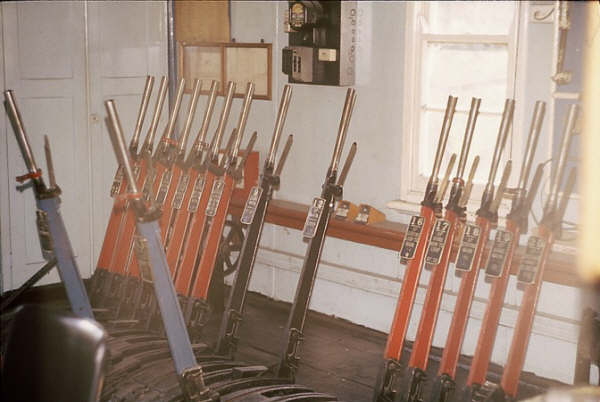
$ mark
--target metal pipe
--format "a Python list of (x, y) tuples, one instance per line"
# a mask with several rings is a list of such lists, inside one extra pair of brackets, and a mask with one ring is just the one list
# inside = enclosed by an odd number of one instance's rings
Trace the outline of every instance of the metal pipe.
[(175, 126), (178, 116), (185, 87), (185, 79), (181, 78), (179, 81), (177, 92), (173, 108), (170, 115), (168, 124), (164, 133), (163, 138), (168, 140), (172, 138)]
[(556, 209), (559, 191), (565, 169), (571, 141), (575, 130), (575, 126), (579, 112), (579, 108), (577, 104), (571, 104), (568, 115), (564, 125), (563, 136), (561, 145), (559, 158), (555, 172), (551, 182), (551, 190), (544, 209), (544, 215), (548, 214), (552, 212)]
[(211, 86), (201, 127), (198, 134), (196, 139), (192, 147), (192, 151), (198, 153), (202, 151), (214, 109), (217, 94), (218, 84), (217, 80), (212, 80)]
[(111, 125), (108, 130), (109, 134), (119, 165), (123, 167), (130, 189), (133, 194), (137, 194), (139, 193), (135, 177), (131, 165), (128, 153), (125, 146), (122, 127), (119, 118), (114, 100), (110, 99), (110, 100), (105, 101), (105, 105)]
[(354, 142), (351, 146), (345, 162), (339, 176), (338, 183), (339, 186), (343, 186), (344, 184), (355, 156), (357, 149), (357, 144), (358, 143)]
[(481, 98), (474, 98), (473, 96), (464, 135), (461, 150), (460, 157), (457, 169), (457, 178), (462, 179), (466, 167), (466, 163), (471, 144), (474, 131), (478, 115), (481, 102)]
[[(239, 168), (243, 169), (246, 163), (247, 159), (252, 152), (256, 142), (257, 138), (257, 131), (254, 131), (250, 139), (247, 144), (246, 149), (242, 158), (239, 164)], [(236, 165), (236, 161), (232, 159), (232, 165), (234, 166)]]
[(164, 76), (162, 76), (157, 96), (155, 108), (152, 120), (149, 130), (144, 143), (144, 148), (151, 149), (153, 144), (155, 135), (157, 130), (160, 117), (166, 96), (167, 90), (167, 78)]
[(12, 121), (16, 136), (17, 142), (21, 150), (22, 155), (29, 173), (37, 173), (38, 169), (26, 134), (20, 113), (15, 100), (14, 95), (12, 90), (6, 90), (4, 93), (7, 109), (10, 117)]
[(515, 102), (513, 99), (506, 99), (503, 113), (492, 160), (491, 168), (486, 186), (485, 191), (489, 193), (493, 187), (498, 167), (503, 150), (512, 124)]
[(576, 176), (576, 167), (571, 167), (564, 190), (558, 206), (556, 216), (557, 222), (556, 222), (559, 226), (563, 219), (569, 200), (574, 188)]
[(217, 130), (213, 139), (212, 147), (211, 152), (211, 159), (214, 161), (218, 156), (219, 150), (221, 143), (223, 132), (228, 119), (232, 101), (235, 90), (235, 83), (229, 80), (223, 107), (218, 125)]
[(201, 83), (200, 79), (195, 79), (194, 82), (193, 91), (190, 102), (187, 118), (184, 127), (183, 133), (178, 145), (178, 153), (182, 154), (186, 152), (185, 151), (189, 135), (195, 114), (196, 109), (201, 88)]
[(526, 189), (528, 180), (539, 138), (545, 112), (546, 103), (538, 100), (535, 104), (534, 112), (531, 123), (525, 151), (523, 156), (523, 160), (519, 179), (517, 187), (518, 191), (523, 191)]
[(337, 171), (342, 150), (353, 109), (356, 99), (356, 91), (352, 88), (348, 88), (345, 102), (341, 118), (336, 141), (329, 170), (329, 172)]
[(140, 135), (147, 110), (150, 98), (152, 91), (154, 80), (154, 76), (147, 76), (146, 79), (145, 86), (139, 111), (138, 116), (135, 127), (129, 147), (130, 153), (137, 153)]
[(253, 96), (255, 88), (255, 86), (252, 82), (248, 82), (243, 104), (240, 115), (237, 128), (237, 136), (236, 136), (232, 151), (232, 159), (234, 162), (238, 155), (241, 142), (244, 133), (247, 120), (249, 114)]
[(273, 167), (275, 163), (275, 156), (279, 142), (281, 134), (286, 118), (291, 98), (292, 91), (292, 87), (287, 83), (284, 87), (279, 106), (277, 117), (275, 123), (273, 135), (272, 140), (267, 159), (266, 166)]
[(434, 159), (434, 163), (430, 181), (437, 178), (438, 176), (442, 158), (445, 151), (446, 146), (455, 111), (458, 98), (450, 95), (448, 99), (442, 126), (437, 148), (436, 153)]
[(539, 186), (541, 182), (543, 175), (544, 164), (540, 163), (537, 168), (527, 193), (527, 197), (525, 201), (525, 206), (524, 210), (528, 213), (532, 205)]

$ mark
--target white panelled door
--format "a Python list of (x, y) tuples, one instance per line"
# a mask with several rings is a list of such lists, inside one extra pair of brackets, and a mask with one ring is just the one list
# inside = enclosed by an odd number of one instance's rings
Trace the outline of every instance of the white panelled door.
[[(1, 6), (3, 66), (4, 88), (14, 90), (37, 162), (45, 173), (45, 162), (43, 152), (43, 137), (46, 133), (50, 139), (58, 183), (62, 190), (62, 212), (82, 276), (86, 279), (93, 272), (112, 203), (108, 194), (116, 163), (106, 132), (104, 99), (116, 98), (125, 131), (131, 136), (146, 74), (160, 76), (167, 72), (166, 23), (166, 2), (2, 2)], [(0, 127), (5, 134), (0, 145), (0, 231), (2, 275), (1, 290), (5, 291), (18, 287), (43, 264), (35, 223), (35, 205), (31, 188), (19, 193), (14, 178), (24, 172), (24, 165), (8, 121), (2, 111)], [(58, 282), (58, 274), (54, 272), (42, 279), (41, 284)]]
[[(5, 78), (5, 88), (14, 90), (24, 123), (37, 163), (45, 174), (45, 160), (43, 150), (43, 135), (48, 135), (53, 153), (57, 182), (63, 191), (61, 208), (82, 275), (89, 276), (91, 251), (90, 236), (89, 145), (86, 120), (86, 90), (84, 2), (4, 2), (2, 6), (2, 16)], [(9, 222), (9, 233), (3, 232), (2, 269), (4, 290), (18, 287), (44, 263), (40, 250), (35, 221), (35, 203), (32, 190), (18, 191), (14, 177), (25, 173), (25, 168), (12, 130), (6, 118), (4, 128), (6, 134), (2, 145), (5, 149), (7, 168), (4, 172), (9, 205), (3, 209), (2, 222)], [(40, 281), (40, 285), (59, 281), (58, 273), (54, 270)]]
[[(124, 132), (127, 142), (133, 132), (147, 74), (155, 76), (153, 94), (148, 110), (140, 142), (142, 143), (150, 120), (161, 75), (167, 75), (166, 2), (140, 2), (136, 1), (102, 2), (90, 1), (88, 5), (90, 108), (89, 132), (91, 144), (92, 184), (92, 224), (93, 267), (98, 257), (113, 201), (109, 194), (110, 189), (117, 165), (104, 121), (105, 113), (104, 100), (115, 99)], [(166, 101), (162, 116), (166, 115)]]

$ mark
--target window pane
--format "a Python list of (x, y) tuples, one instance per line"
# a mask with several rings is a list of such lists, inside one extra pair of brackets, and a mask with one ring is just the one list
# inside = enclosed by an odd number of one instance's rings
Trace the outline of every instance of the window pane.
[(430, 28), (429, 33), (440, 34), (479, 34), (502, 35), (509, 34), (515, 13), (513, 12), (518, 2), (504, 1), (436, 1), (430, 3), (430, 9), (429, 16)]
[(508, 46), (498, 44), (464, 44), (426, 43), (423, 49), (423, 67), (422, 74), (423, 90), (421, 98), (425, 106), (437, 108), (445, 108), (449, 93), (459, 97), (459, 108), (469, 109), (471, 96), (482, 98), (481, 111), (501, 112), (507, 95), (508, 61)]
[[(493, 151), (500, 125), (501, 113), (489, 115), (479, 115), (476, 124), (464, 177), (467, 179), (472, 160), (477, 154), (481, 157), (474, 181), (479, 184), (485, 184), (488, 177)], [(422, 126), (424, 135), (420, 137), (419, 150), (419, 173), (425, 177), (430, 175), (443, 119), (444, 113), (436, 111), (423, 111)], [(457, 159), (451, 177), (455, 176), (468, 114), (463, 112), (457, 112), (454, 117), (446, 148), (446, 153), (443, 160), (439, 178), (443, 177), (451, 153), (457, 153)], [(496, 178), (496, 183), (500, 178), (505, 162), (501, 162)], [(509, 143), (507, 143), (502, 161), (506, 160), (507, 150)]]

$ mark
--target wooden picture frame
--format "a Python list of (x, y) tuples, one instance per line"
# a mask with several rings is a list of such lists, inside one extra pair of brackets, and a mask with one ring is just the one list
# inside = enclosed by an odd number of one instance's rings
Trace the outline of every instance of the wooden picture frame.
[[(266, 43), (247, 43), (189, 42), (178, 42), (178, 76), (186, 79), (186, 85), (185, 92), (191, 93), (193, 79), (198, 78), (204, 81), (219, 80), (219, 95), (224, 95), (224, 89), (223, 82), (234, 81), (236, 85), (235, 97), (243, 97), (247, 82), (252, 81), (255, 85), (254, 99), (272, 100), (272, 44)], [(208, 94), (208, 86), (200, 92), (204, 94)]]

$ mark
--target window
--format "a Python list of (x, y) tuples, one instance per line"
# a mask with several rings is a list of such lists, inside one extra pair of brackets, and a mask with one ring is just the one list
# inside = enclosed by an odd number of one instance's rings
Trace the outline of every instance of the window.
[[(476, 184), (470, 202), (478, 204), (487, 176), (506, 97), (514, 98), (517, 81), (517, 50), (519, 26), (519, 2), (409, 2), (407, 8), (405, 61), (406, 59), (403, 140), (403, 176), (401, 184), (401, 200), (413, 204), (421, 201), (432, 166), (448, 95), (451, 94), (459, 98), (441, 172), (445, 170), (450, 153), (459, 153), (472, 97), (483, 98), (469, 155), (467, 170), (476, 154), (480, 156), (480, 164), (475, 179)], [(508, 139), (501, 163), (501, 170), (511, 154), (521, 155), (519, 142)], [(513, 162), (513, 168), (517, 169), (521, 159)], [(517, 111), (513, 125), (517, 126)], [(502, 173), (499, 169), (497, 181)]]

